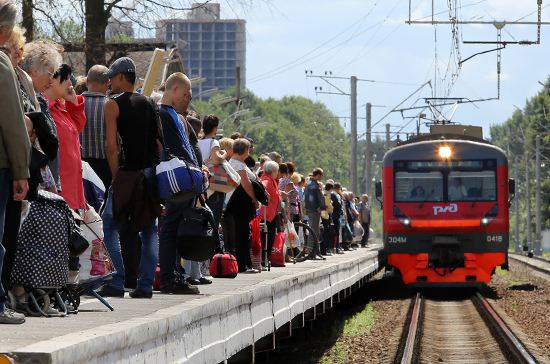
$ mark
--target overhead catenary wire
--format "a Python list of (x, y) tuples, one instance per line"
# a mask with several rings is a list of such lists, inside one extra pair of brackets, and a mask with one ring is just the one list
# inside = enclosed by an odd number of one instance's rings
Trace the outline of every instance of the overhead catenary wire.
[[(364, 19), (368, 17), (378, 2), (374, 4), (374, 5), (368, 13), (351, 25), (333, 37), (311, 51), (298, 58), (293, 61), (279, 67), (271, 71), (265, 73), (259, 76), (253, 77), (248, 80), (247, 79), (247, 83), (255, 82), (260, 80), (266, 78), (266, 76), (270, 77), (274, 75), (279, 74), (281, 69), (291, 66), (315, 52), (331, 42), (346, 32)], [(352, 36), (345, 41), (339, 44), (345, 43), (359, 35), (365, 32), (364, 31), (356, 35)], [(303, 62), (291, 67), (290, 68), (303, 64)], [(330, 49), (331, 50), (337, 47), (338, 45)], [(373, 26), (366, 29), (370, 30)], [(324, 52), (319, 55), (325, 54)]]

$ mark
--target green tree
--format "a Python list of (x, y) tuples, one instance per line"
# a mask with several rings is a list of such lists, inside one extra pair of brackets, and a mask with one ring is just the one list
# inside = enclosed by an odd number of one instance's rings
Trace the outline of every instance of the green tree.
[(76, 43), (83, 42), (84, 38), (84, 32), (82, 24), (80, 24), (73, 20), (61, 20), (57, 25), (58, 31), (54, 30), (53, 28), (47, 29), (42, 28), (38, 23), (34, 23), (34, 38), (39, 39), (48, 39), (57, 42), (62, 42), (67, 41)]
[[(546, 229), (550, 228), (550, 179), (550, 150), (547, 146), (550, 141), (550, 95), (543, 89), (534, 96), (526, 101), (525, 107), (521, 110), (516, 110), (510, 118), (500, 125), (492, 125), (490, 129), (491, 141), (505, 151), (509, 161), (509, 178), (514, 178), (515, 158), (519, 157), (519, 181), (515, 181), (519, 187), (519, 196), (515, 196), (520, 202), (520, 228), (525, 234), (526, 222), (526, 194), (525, 185), (526, 167), (529, 166), (531, 187), (530, 194), (533, 220), (530, 228), (533, 233), (533, 239), (535, 239), (535, 210), (535, 143), (536, 135), (541, 135), (541, 150), (542, 156), (541, 161), (543, 166), (541, 170), (541, 190), (542, 208), (541, 212), (542, 228)], [(511, 224), (510, 229), (512, 242), (515, 232), (515, 216), (512, 208), (510, 218)], [(550, 77), (546, 84), (550, 86)], [(529, 157), (525, 158), (525, 153), (529, 153)]]
[[(306, 175), (317, 167), (321, 167), (325, 172), (325, 179), (331, 178), (340, 182), (345, 186), (349, 186), (349, 139), (340, 125), (338, 119), (324, 104), (297, 96), (287, 96), (279, 100), (271, 98), (265, 100), (255, 96), (251, 91), (247, 90), (241, 92), (243, 107), (254, 111), (253, 116), (261, 116), (266, 119), (261, 122), (268, 122), (269, 126), (251, 129), (253, 125), (244, 123), (239, 131), (245, 135), (249, 130), (248, 136), (254, 139), (255, 150), (254, 155), (256, 159), (260, 154), (276, 151), (283, 155), (283, 161), (290, 161), (292, 156), (292, 137), (294, 136), (295, 143), (294, 153), (295, 157), (294, 162), (299, 173)], [(235, 111), (235, 106), (231, 104), (222, 106), (216, 105), (210, 108), (208, 112), (218, 116), (221, 123)], [(209, 104), (223, 97), (236, 95), (233, 88), (226, 91), (226, 94), (213, 97), (208, 102), (194, 101), (195, 106), (201, 113), (205, 111)], [(230, 136), (235, 130), (232, 120), (228, 120), (224, 127), (224, 136)]]

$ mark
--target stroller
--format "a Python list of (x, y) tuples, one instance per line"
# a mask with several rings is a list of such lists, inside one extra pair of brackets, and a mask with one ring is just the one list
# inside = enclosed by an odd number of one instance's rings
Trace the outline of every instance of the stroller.
[(67, 315), (67, 309), (60, 295), (60, 289), (66, 285), (69, 278), (69, 241), (73, 227), (75, 223), (71, 210), (63, 198), (55, 194), (44, 191), (39, 191), (37, 200), (32, 202), (23, 214), (14, 265), (10, 279), (12, 286), (23, 287), (25, 291), (24, 299), (17, 304), (18, 297), (10, 296), (11, 306), (26, 310), (29, 315), (34, 316), (58, 317)]

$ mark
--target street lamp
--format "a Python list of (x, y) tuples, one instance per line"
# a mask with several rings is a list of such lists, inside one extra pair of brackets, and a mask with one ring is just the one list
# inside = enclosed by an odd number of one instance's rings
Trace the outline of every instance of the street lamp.
[(206, 81), (206, 78), (196, 77), (198, 78), (194, 78), (190, 79), (191, 85), (192, 85), (204, 82)]
[(253, 126), (246, 132), (245, 137), (249, 134), (249, 132), (255, 128), (259, 128), (264, 127), (270, 125), (270, 123), (269, 122), (265, 122), (263, 123), (257, 124)]
[(235, 132), (239, 132), (240, 129), (243, 124), (249, 122), (254, 122), (262, 120), (266, 119), (265, 118), (260, 116), (256, 116), (258, 117), (255, 117), (245, 120), (240, 123), (235, 130)]
[(206, 90), (198, 93), (192, 98), (205, 97), (212, 96), (216, 94), (221, 93), (224, 91), (217, 88), (213, 88), (215, 89)]
[(237, 99), (236, 97), (232, 97), (228, 96), (215, 101), (208, 106), (201, 119), (201, 123), (203, 121), (205, 116), (210, 108), (215, 105), (223, 105), (232, 102), (236, 101)]
[(238, 117), (250, 114), (251, 114), (255, 111), (253, 111), (246, 109), (245, 110), (241, 110), (237, 111), (230, 115), (225, 119), (224, 120), (221, 126), (220, 131), (223, 132), (224, 126), (227, 121), (231, 118), (234, 117)]

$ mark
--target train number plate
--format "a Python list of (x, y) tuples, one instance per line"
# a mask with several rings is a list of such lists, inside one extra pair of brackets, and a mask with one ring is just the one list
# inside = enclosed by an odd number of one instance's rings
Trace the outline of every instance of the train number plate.
[(388, 242), (391, 243), (406, 243), (407, 241), (407, 237), (390, 237), (392, 236), (388, 237)]
[(503, 237), (501, 236), (492, 235), (488, 235), (487, 238), (487, 242), (501, 242), (503, 241)]

